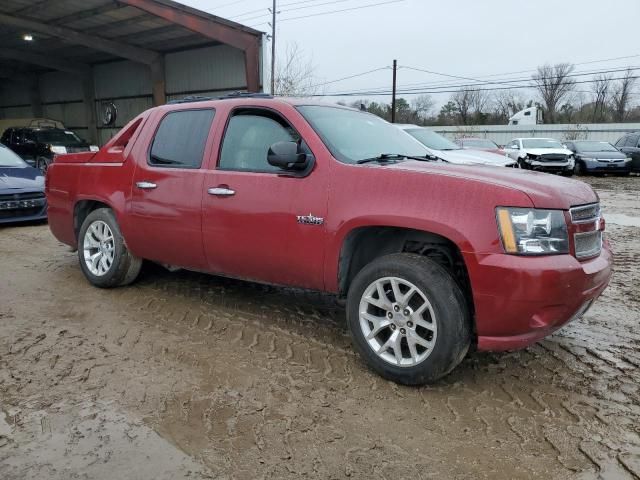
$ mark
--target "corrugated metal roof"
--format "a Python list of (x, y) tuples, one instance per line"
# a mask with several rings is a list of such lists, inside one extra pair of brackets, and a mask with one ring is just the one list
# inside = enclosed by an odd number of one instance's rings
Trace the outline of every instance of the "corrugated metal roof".
[[(188, 29), (169, 20), (115, 0), (1, 0), (0, 5), (0, 14), (53, 26), (62, 27), (94, 36), (98, 39), (106, 39), (161, 53), (165, 53), (221, 43), (209, 37)], [(120, 59), (115, 54), (76, 44), (70, 39), (47, 33), (31, 32), (24, 28), (14, 26), (0, 18), (0, 44), (4, 48), (89, 64), (93, 64)], [(238, 30), (245, 34), (261, 37), (262, 33), (244, 26), (168, 0), (149, 0), (165, 8), (169, 7), (180, 13), (184, 13)], [(15, 68), (21, 61), (14, 59), (3, 59), (0, 51), (0, 68)], [(34, 65), (20, 65), (20, 71), (38, 71), (44, 68)], [(33, 41), (27, 42), (22, 38), (25, 33), (33, 34)]]

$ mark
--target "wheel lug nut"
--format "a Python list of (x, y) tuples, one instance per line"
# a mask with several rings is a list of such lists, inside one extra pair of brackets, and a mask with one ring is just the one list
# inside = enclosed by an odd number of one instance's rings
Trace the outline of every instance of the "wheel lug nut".
[(397, 305), (396, 305), (392, 308), (394, 308), (394, 311), (398, 312), (400, 309), (401, 308)]
[(391, 319), (393, 318), (393, 313), (389, 312), (388, 311), (387, 316), (390, 320)]
[(407, 321), (407, 326), (411, 328), (412, 326), (413, 328), (413, 324), (410, 320), (408, 323)]
[(406, 330), (403, 328), (401, 328), (400, 331), (400, 333), (404, 335), (405, 333), (406, 335)]
[(396, 325), (395, 324), (391, 324), (391, 327), (390, 325), (391, 330), (395, 330), (396, 329)]
[(404, 309), (403, 313), (405, 316), (409, 316), (410, 315), (410, 311), (408, 309)]

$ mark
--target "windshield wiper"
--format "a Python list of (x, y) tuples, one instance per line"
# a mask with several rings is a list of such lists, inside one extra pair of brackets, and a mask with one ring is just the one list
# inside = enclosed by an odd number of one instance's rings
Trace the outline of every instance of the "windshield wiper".
[(400, 154), (389, 154), (383, 153), (378, 156), (359, 160), (355, 163), (360, 164), (375, 162), (384, 163), (406, 159), (416, 160), (421, 161), (434, 161), (428, 156), (421, 157), (419, 156), (415, 156)]

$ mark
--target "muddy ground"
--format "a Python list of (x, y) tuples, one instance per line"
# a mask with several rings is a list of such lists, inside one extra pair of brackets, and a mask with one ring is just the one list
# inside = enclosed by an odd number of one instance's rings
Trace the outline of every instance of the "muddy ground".
[(403, 388), (371, 374), (352, 350), (344, 324), (344, 311), (329, 296), (262, 286), (186, 272), (173, 273), (148, 265), (139, 281), (127, 289), (101, 290), (92, 287), (84, 280), (75, 255), (56, 241), (45, 224), (0, 228), (0, 479), (55, 479), (348, 478), (501, 479), (524, 478), (640, 478), (640, 210), (640, 177), (588, 179), (600, 194), (617, 263), (612, 284), (586, 316), (546, 340), (523, 351), (505, 354), (471, 353), (451, 375), (434, 387)]

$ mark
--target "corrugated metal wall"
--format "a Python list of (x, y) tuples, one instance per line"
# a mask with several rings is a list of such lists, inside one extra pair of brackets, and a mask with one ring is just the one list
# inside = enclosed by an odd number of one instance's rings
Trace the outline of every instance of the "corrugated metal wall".
[[(246, 90), (246, 78), (243, 52), (232, 47), (220, 45), (165, 54), (165, 73), (167, 101), (192, 95), (215, 96), (239, 90)], [(102, 145), (133, 117), (152, 106), (152, 88), (149, 67), (128, 60), (94, 65), (93, 70), (98, 130), (98, 143)], [(75, 130), (82, 136), (87, 137), (87, 121), (81, 80), (77, 76), (61, 72), (51, 72), (39, 76), (39, 87), (42, 104), (43, 116), (62, 121), (66, 126)], [(0, 86), (0, 118), (22, 118), (34, 116), (29, 85), (6, 82)], [(102, 106), (110, 102), (114, 103), (118, 111), (115, 127), (103, 127), (102, 122)]]
[(626, 133), (640, 131), (640, 123), (610, 123), (608, 124), (558, 124), (526, 125), (489, 125), (467, 126), (441, 126), (429, 127), (438, 132), (452, 139), (467, 136), (472, 136), (490, 139), (499, 145), (503, 145), (518, 137), (551, 137), (562, 141), (571, 139), (594, 140), (614, 142)]

